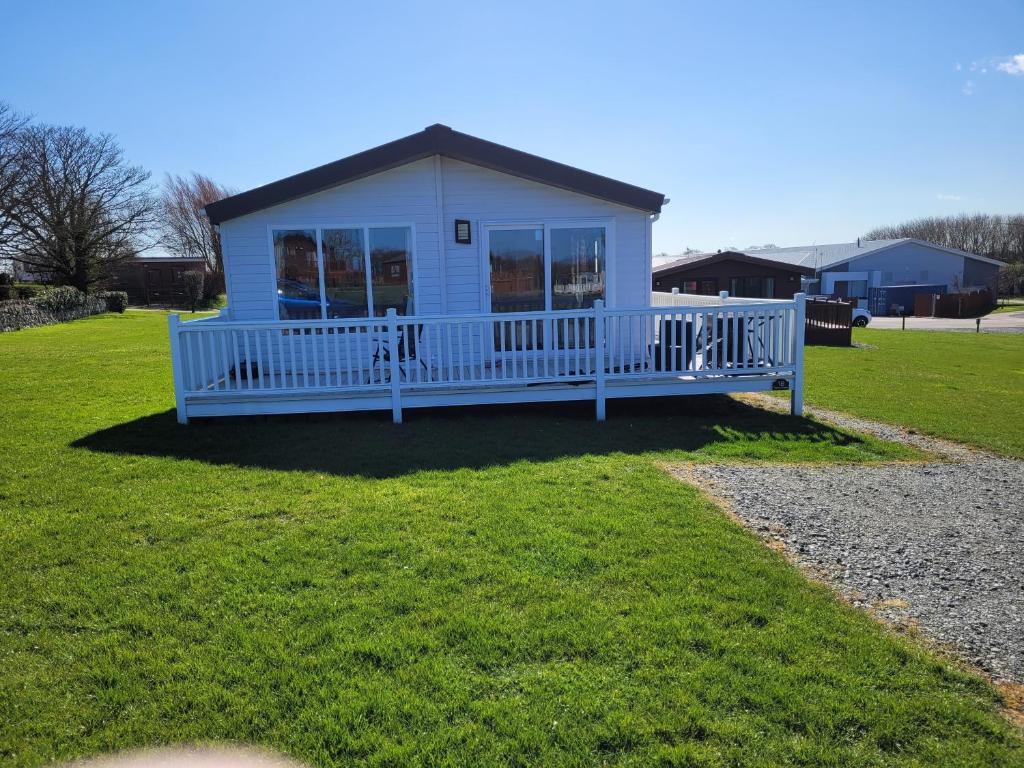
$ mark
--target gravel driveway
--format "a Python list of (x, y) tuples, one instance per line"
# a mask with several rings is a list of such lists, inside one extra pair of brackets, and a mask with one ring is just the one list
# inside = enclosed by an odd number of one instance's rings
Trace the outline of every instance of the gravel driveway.
[(704, 486), (762, 537), (782, 544), (798, 563), (833, 584), (844, 596), (895, 624), (916, 624), (924, 635), (959, 652), (961, 656), (1003, 681), (1024, 682), (1024, 461), (998, 457), (887, 426), (813, 408), (815, 415), (843, 427), (909, 443), (942, 456), (932, 463), (896, 463), (868, 466), (692, 465), (678, 471), (681, 477)]

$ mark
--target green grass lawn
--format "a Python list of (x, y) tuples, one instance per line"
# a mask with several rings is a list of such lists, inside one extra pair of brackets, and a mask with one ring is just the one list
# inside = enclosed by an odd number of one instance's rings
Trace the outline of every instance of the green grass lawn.
[(1013, 299), (1009, 300), (1005, 300), (1005, 304), (1002, 300), (996, 308), (992, 310), (992, 313), (1017, 312), (1024, 311), (1024, 299)]
[(855, 329), (853, 339), (872, 348), (807, 347), (806, 357), (806, 402), (903, 426), (1015, 456), (1024, 455), (1024, 335), (997, 333), (980, 334), (947, 332)]
[(196, 422), (184, 428), (174, 422), (164, 316), (131, 312), (0, 335), (0, 760), (25, 766), (124, 748), (180, 742), (241, 741), (281, 750), (314, 765), (1006, 765), (1024, 762), (1023, 743), (999, 713), (996, 693), (987, 683), (902, 640), (809, 581), (696, 493), (660, 471), (660, 463), (687, 460), (867, 461), (908, 456), (906, 450), (717, 398), (610, 405), (608, 423), (596, 424), (590, 406), (408, 413), (405, 425), (392, 425), (388, 415)]

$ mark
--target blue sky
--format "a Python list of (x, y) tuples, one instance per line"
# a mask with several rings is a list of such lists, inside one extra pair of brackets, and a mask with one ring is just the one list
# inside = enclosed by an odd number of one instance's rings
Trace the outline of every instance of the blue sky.
[(46, 122), (71, 123), (117, 135), (130, 159), (154, 173), (200, 171), (243, 190), (417, 131), (434, 122), (666, 193), (671, 199), (655, 229), (655, 251), (850, 241), (873, 226), (918, 216), (966, 211), (1024, 211), (1024, 64), (1024, 10), (1021, 0), (966, 2), (773, 2), (759, 3), (706, 2), (622, 3), (345, 3), (339, 2), (11, 3), (0, 29), (0, 98)]

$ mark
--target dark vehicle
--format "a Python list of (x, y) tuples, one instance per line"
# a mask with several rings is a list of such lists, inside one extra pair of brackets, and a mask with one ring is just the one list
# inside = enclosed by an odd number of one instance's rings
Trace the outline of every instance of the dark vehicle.
[[(321, 302), (318, 290), (307, 284), (294, 280), (283, 280), (279, 282), (278, 297), (281, 319), (321, 319)], [(359, 317), (367, 317), (367, 310), (365, 304), (357, 304), (341, 299), (329, 299), (327, 305), (327, 315), (328, 319)]]

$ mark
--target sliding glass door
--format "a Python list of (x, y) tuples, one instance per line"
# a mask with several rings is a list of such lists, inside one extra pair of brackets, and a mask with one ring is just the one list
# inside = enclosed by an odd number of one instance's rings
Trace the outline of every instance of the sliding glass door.
[(488, 232), (488, 253), (490, 277), (490, 312), (514, 312), (543, 311), (546, 307), (545, 301), (544, 258), (544, 230), (540, 227), (522, 228), (491, 228)]
[[(488, 279), (486, 284), (489, 309), (493, 313), (574, 310), (592, 308), (596, 299), (606, 299), (608, 226), (603, 223), (573, 222), (529, 225), (494, 225), (485, 227)], [(545, 339), (553, 340), (556, 348), (576, 348), (575, 325), (548, 321), (527, 321), (530, 326), (523, 340), (508, 338), (502, 340), (496, 331), (495, 343), (498, 348), (512, 350), (545, 345)]]

